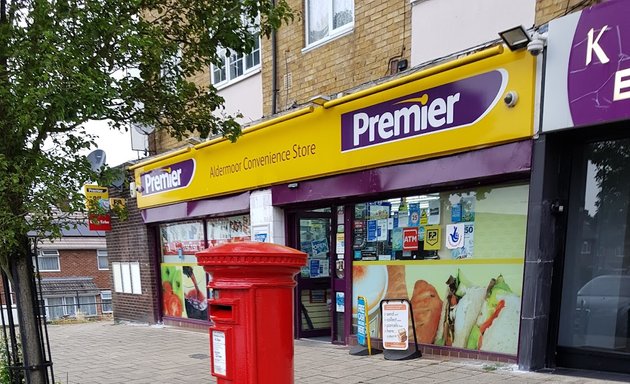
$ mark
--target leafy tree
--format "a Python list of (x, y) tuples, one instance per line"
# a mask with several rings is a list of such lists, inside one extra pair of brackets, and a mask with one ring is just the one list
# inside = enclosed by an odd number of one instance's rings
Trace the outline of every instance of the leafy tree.
[[(152, 125), (179, 138), (193, 132), (203, 138), (219, 133), (235, 141), (241, 130), (233, 117), (212, 113), (222, 108), (223, 100), (211, 85), (194, 84), (191, 77), (221, 62), (218, 46), (236, 53), (245, 53), (252, 49), (259, 33), (266, 36), (294, 16), (285, 0), (171, 0), (0, 0), (0, 188), (0, 266), (7, 272), (16, 292), (25, 362), (28, 366), (39, 367), (43, 359), (39, 347), (40, 341), (33, 304), (34, 293), (28, 282), (31, 276), (28, 231), (35, 231), (42, 237), (57, 238), (63, 226), (71, 224), (76, 218), (71, 214), (85, 209), (80, 191), (83, 183), (97, 178), (82, 153), (93, 146), (93, 138), (86, 134), (83, 125), (90, 120), (108, 120), (112, 129), (126, 129), (131, 123)], [(45, 383), (44, 370), (36, 368), (26, 378), (31, 383)]]

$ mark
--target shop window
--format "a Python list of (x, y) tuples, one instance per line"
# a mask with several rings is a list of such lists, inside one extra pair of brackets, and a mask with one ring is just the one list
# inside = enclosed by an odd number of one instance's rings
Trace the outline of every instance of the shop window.
[(101, 270), (108, 270), (109, 268), (108, 258), (108, 254), (107, 250), (104, 250), (100, 249), (102, 250), (97, 250), (97, 261), (98, 269)]
[(160, 230), (162, 246), (162, 262), (196, 262), (195, 253), (200, 251), (205, 248), (203, 221), (189, 221), (177, 223), (160, 225)]
[(239, 215), (230, 217), (211, 219), (207, 219), (207, 230), (209, 246), (213, 246), (228, 242), (251, 240), (250, 227), (250, 219), (249, 215)]
[(313, 46), (340, 35), (352, 29), (354, 22), (354, 0), (307, 0), (306, 5), (307, 16), (306, 21), (307, 46)]
[(630, 243), (630, 160), (630, 139), (608, 140), (584, 144), (574, 165), (569, 201), (566, 246), (563, 276), (558, 345), (562, 347), (582, 348), (588, 351), (596, 349), (600, 352), (617, 353), (627, 355), (630, 351), (630, 255), (627, 251)]
[[(160, 227), (162, 242), (161, 282), (162, 290), (162, 316), (203, 320), (207, 320), (207, 287), (208, 277), (202, 266), (197, 265), (195, 253), (205, 248), (203, 221), (188, 221), (179, 223), (165, 224)], [(250, 218), (247, 214), (227, 217), (207, 219), (205, 224), (206, 228), (208, 246), (215, 246), (229, 242), (251, 240)]]
[(101, 302), (102, 312), (105, 313), (111, 313), (113, 312), (112, 299), (112, 292), (110, 291), (101, 291), (100, 294), (101, 298)]
[[(511, 184), (406, 196), (356, 204), (354, 210), (352, 247), (353, 251), (353, 313), (357, 312), (357, 299), (359, 295), (365, 297), (372, 337), (381, 337), (379, 305), (385, 299), (406, 299), (411, 302), (416, 322), (415, 332), (419, 343), (513, 355), (517, 353), (519, 331), (529, 186), (525, 184)], [(404, 338), (413, 333), (404, 332)]]
[(36, 262), (40, 272), (60, 272), (60, 267), (59, 254), (58, 250), (39, 250)]

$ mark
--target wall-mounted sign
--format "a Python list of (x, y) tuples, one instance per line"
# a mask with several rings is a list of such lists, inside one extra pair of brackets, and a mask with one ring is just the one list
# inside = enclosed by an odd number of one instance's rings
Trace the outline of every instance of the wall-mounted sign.
[[(286, 182), (292, 182), (433, 157), (530, 137), (533, 133), (533, 109), (535, 60), (528, 52), (499, 51), (487, 58), (426, 77), (412, 78), (393, 87), (328, 108), (307, 109), (299, 116), (283, 119), (262, 129), (247, 130), (234, 144), (227, 140), (200, 144), (188, 150), (163, 159), (149, 160), (134, 167), (136, 182), (143, 190), (137, 196), (138, 206), (142, 208), (233, 193)], [(508, 90), (519, 94), (519, 103), (513, 108), (508, 108), (500, 101)], [(194, 175), (185, 188), (183, 169), (178, 175), (172, 174), (185, 164), (194, 165)], [(369, 217), (372, 221), (388, 217)]]
[(84, 190), (88, 212), (88, 229), (94, 231), (107, 231), (111, 230), (110, 202), (108, 196), (108, 188), (95, 185), (85, 185)]
[(630, 119), (630, 61), (627, 56), (630, 51), (630, 2), (621, 0), (611, 0), (568, 15), (550, 22), (549, 26), (544, 97), (543, 131), (550, 131), (563, 128), (588, 125)]

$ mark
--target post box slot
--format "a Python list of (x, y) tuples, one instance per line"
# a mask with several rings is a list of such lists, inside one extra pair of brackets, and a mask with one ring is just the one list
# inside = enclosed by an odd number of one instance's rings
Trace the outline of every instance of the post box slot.
[(210, 315), (216, 319), (227, 320), (233, 320), (233, 306), (229, 305), (219, 304), (210, 304)]

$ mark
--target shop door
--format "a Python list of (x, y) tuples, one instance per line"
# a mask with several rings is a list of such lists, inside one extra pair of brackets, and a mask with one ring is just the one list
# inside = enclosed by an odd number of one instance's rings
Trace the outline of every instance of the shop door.
[(331, 247), (331, 227), (333, 223), (331, 208), (311, 211), (301, 211), (292, 215), (293, 226), (292, 246), (308, 254), (307, 265), (297, 277), (296, 304), (296, 337), (301, 338), (307, 338), (320, 337), (327, 341), (331, 339), (333, 325), (331, 288), (332, 282), (331, 256), (334, 251)]
[(589, 369), (630, 372), (630, 138), (586, 143), (574, 155), (565, 250), (556, 360), (557, 365), (585, 369)]

